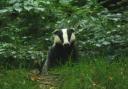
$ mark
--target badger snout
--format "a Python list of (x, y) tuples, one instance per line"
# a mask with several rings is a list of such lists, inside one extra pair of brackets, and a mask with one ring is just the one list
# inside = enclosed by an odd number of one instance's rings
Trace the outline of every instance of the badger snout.
[(69, 47), (70, 45), (70, 43), (67, 43), (62, 45), (65, 47)]

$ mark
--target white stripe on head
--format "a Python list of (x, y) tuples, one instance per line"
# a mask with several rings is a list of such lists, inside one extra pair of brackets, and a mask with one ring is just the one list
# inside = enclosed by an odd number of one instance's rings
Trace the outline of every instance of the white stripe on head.
[(63, 46), (65, 44), (69, 44), (68, 37), (67, 29), (62, 29), (63, 37)]
[(59, 35), (54, 35), (54, 44), (57, 43), (61, 43), (61, 41), (59, 37), (57, 36)]

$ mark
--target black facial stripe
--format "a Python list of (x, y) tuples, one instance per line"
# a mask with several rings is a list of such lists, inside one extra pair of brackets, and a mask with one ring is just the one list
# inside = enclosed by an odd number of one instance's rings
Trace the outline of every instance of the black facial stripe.
[(69, 29), (67, 33), (68, 35), (68, 40), (70, 41), (72, 33), (71, 29), (70, 31)]
[(63, 44), (63, 35), (62, 31), (58, 31), (58, 33), (57, 34), (62, 42)]

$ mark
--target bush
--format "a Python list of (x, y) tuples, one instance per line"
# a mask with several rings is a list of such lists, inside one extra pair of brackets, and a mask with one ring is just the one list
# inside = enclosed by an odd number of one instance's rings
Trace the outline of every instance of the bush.
[(69, 28), (71, 27), (76, 29), (76, 33), (78, 41), (80, 51), (84, 56), (87, 55), (87, 56), (92, 55), (108, 55), (116, 57), (123, 55), (127, 56), (128, 52), (128, 35), (127, 37), (128, 31), (127, 32), (128, 26), (128, 20), (127, 11), (123, 13), (111, 13), (106, 9), (99, 5), (96, 1), (97, 0), (90, 0), (78, 2), (73, 0), (52, 0), (54, 1), (48, 0), (14, 0), (5, 0), (0, 2), (2, 2), (2, 3), (0, 11), (0, 42), (1, 40), (0, 49), (0, 60), (10, 59), (23, 60), (28, 60), (35, 59), (33, 60), (41, 59), (45, 59), (45, 58), (47, 54), (48, 47), (52, 44), (50, 35), (51, 36), (52, 31), (58, 28)]

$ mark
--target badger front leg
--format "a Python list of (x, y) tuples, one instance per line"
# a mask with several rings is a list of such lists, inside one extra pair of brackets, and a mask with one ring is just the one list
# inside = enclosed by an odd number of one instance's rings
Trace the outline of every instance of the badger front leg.
[(48, 75), (48, 61), (50, 60), (46, 59), (42, 70), (42, 74)]
[(45, 60), (42, 71), (43, 74), (48, 74), (48, 69), (51, 67), (53, 59), (54, 59), (54, 55), (53, 48), (51, 48), (48, 53), (47, 59)]

